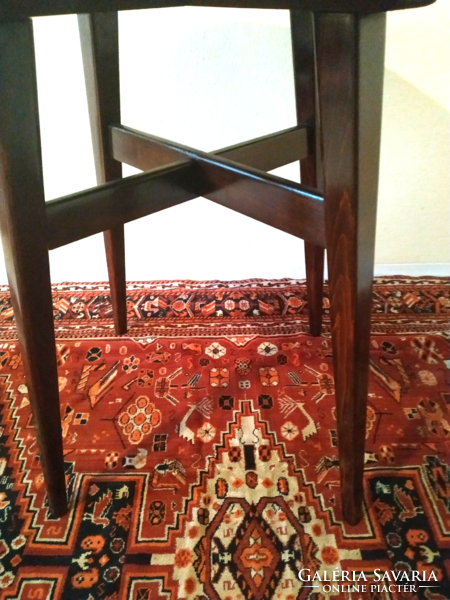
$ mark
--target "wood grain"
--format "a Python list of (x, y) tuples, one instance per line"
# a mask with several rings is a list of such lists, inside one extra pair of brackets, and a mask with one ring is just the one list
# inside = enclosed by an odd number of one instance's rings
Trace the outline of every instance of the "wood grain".
[[(364, 450), (367, 400), (369, 339), (379, 157), (386, 11), (429, 5), (433, 0), (191, 0), (186, 5), (290, 9), (298, 120), (308, 131), (298, 128), (221, 150), (220, 157), (113, 124), (120, 122), (117, 21), (114, 11), (180, 5), (176, 0), (1, 0), (0, 9), (0, 219), (2, 241), (41, 460), (52, 511), (57, 517), (67, 511), (53, 326), (48, 250), (109, 229), (105, 239), (118, 331), (124, 331), (124, 223), (201, 196), (305, 240), (313, 334), (319, 333), (324, 246), (328, 248), (329, 272), (343, 517), (352, 525), (362, 517)], [(96, 188), (44, 203), (32, 23), (25, 17), (86, 12), (79, 18), (98, 180), (101, 184)], [(301, 159), (302, 185), (262, 172), (292, 158)], [(156, 170), (122, 180), (119, 161), (128, 162)], [(314, 11), (315, 36), (311, 24), (313, 17), (306, 11)]]
[(137, 9), (181, 6), (185, 5), (200, 6), (243, 8), (259, 8), (282, 9), (361, 13), (380, 12), (425, 6), (433, 3), (436, 0), (238, 0), (187, 0), (183, 2), (176, 0), (2, 0), (0, 4), (0, 20), (6, 20), (21, 19), (32, 16), (103, 12)]
[[(317, 99), (315, 46), (314, 33), (314, 13), (307, 11), (291, 11), (290, 15), (292, 48), (297, 119), (298, 124), (307, 126), (307, 157), (300, 157), (301, 182), (314, 188), (323, 189), (323, 180), (320, 147), (318, 140), (320, 123)], [(308, 309), (310, 332), (313, 336), (319, 336), (322, 330), (324, 255), (324, 248), (310, 242), (305, 242), (305, 254), (307, 289)]]
[[(101, 13), (78, 15), (78, 20), (91, 130), (97, 180), (98, 184), (122, 178), (122, 165), (109, 154), (108, 124), (120, 121), (120, 96), (118, 30), (118, 12)], [(104, 240), (110, 286), (114, 320), (116, 333), (122, 336), (127, 330), (125, 249), (124, 224), (120, 224), (104, 232)]]
[(197, 197), (203, 196), (239, 212), (299, 237), (312, 238), (319, 244), (325, 244), (324, 208), (322, 196), (312, 189), (215, 156), (193, 150), (120, 126), (115, 126), (111, 128), (114, 156), (127, 162), (130, 142), (141, 138), (150, 144), (167, 149), (167, 155), (184, 161), (100, 186), (46, 203), (48, 244), (50, 249), (58, 247), (99, 232), (187, 201)]
[(40, 456), (51, 509), (55, 517), (63, 515), (67, 509), (55, 345), (49, 263), (46, 239), (45, 204), (42, 171), (33, 33), (31, 19), (18, 22), (0, 23), (0, 222), (3, 247), (14, 312)]
[[(210, 153), (262, 171), (269, 171), (290, 163), (308, 155), (307, 129), (303, 127), (295, 127), (224, 148)], [(154, 139), (150, 136), (144, 134), (137, 136), (121, 136), (120, 160), (143, 171), (146, 171), (176, 163), (180, 164), (190, 162), (186, 155), (177, 150), (162, 144), (155, 144)]]
[(136, 153), (133, 149), (133, 145), (140, 146), (144, 144), (155, 153), (165, 152), (169, 156), (194, 160), (199, 170), (197, 181), (198, 196), (202, 196), (233, 210), (308, 241), (313, 241), (318, 245), (325, 246), (325, 235), (322, 197), (316, 190), (234, 162), (222, 157), (190, 148), (158, 137), (145, 134), (123, 126), (112, 126), (111, 131), (113, 155), (123, 162), (129, 162)]
[(186, 165), (174, 165), (123, 179), (50, 201), (46, 203), (48, 248), (53, 249), (103, 231), (179, 204), (198, 197), (197, 186), (198, 168), (194, 163)]
[(371, 307), (380, 140), (386, 15), (318, 14), (316, 20), (317, 57), (325, 186), (324, 190), (331, 317), (336, 394), (342, 507), (344, 517), (350, 524), (356, 524), (362, 516), (364, 452), (365, 442)]
[(307, 129), (305, 126), (291, 128), (218, 150), (213, 153), (232, 161), (263, 171), (269, 171), (293, 162), (308, 155)]

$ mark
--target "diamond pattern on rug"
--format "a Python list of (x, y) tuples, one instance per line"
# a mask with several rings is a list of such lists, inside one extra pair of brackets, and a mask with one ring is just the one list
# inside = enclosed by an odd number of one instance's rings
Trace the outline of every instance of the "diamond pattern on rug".
[[(298, 570), (357, 570), (374, 580), (374, 569), (433, 573), (439, 587), (422, 586), (415, 595), (384, 594), (370, 598), (445, 600), (450, 597), (450, 509), (449, 343), (433, 324), (447, 310), (441, 284), (409, 280), (405, 283), (383, 283), (385, 298), (399, 298), (398, 306), (416, 306), (416, 313), (400, 310), (402, 333), (391, 334), (386, 316), (374, 310), (370, 379), (366, 429), (365, 512), (360, 525), (349, 527), (341, 518), (332, 350), (329, 337), (313, 338), (305, 334), (299, 318), (285, 319), (291, 307), (295, 314), (305, 293), (300, 284), (284, 282), (188, 285), (192, 289), (182, 301), (192, 307), (190, 317), (179, 301), (151, 334), (114, 338), (101, 335), (89, 310), (76, 320), (84, 335), (58, 340), (57, 350), (67, 489), (71, 499), (71, 513), (56, 521), (48, 509), (20, 352), (11, 335), (14, 326), (8, 313), (0, 349), (1, 420), (0, 425), (0, 599), (161, 600), (283, 600), (327, 598), (321, 587), (309, 588), (297, 578)], [(69, 285), (58, 291), (58, 303), (85, 305), (105, 292), (81, 284), (74, 297)], [(159, 309), (161, 294), (133, 284), (130, 293)], [(219, 310), (204, 309), (227, 289)], [(145, 331), (151, 317), (141, 316), (137, 333)], [(290, 300), (289, 307), (269, 300), (281, 294)], [(230, 325), (231, 299), (241, 312)], [(261, 312), (248, 317), (246, 301)], [(428, 297), (437, 300), (430, 304), (412, 300)], [(171, 288), (169, 282), (159, 285), (161, 292)], [(253, 331), (246, 334), (246, 318)]]

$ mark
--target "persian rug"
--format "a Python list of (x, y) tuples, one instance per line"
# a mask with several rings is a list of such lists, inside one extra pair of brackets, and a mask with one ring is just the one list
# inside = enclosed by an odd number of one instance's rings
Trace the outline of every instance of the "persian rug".
[[(378, 278), (374, 285), (369, 394), (367, 414), (363, 520), (356, 526), (348, 526), (341, 518), (333, 370), (328, 318), (328, 295), (324, 296), (325, 324), (322, 338), (307, 335), (307, 301), (304, 281), (172, 282), (134, 283), (128, 285), (129, 334), (116, 338), (107, 284), (64, 284), (53, 286), (53, 295), (67, 489), (70, 497), (70, 514), (56, 521), (48, 508), (19, 347), (7, 288), (0, 288), (0, 377), (1, 399), (0, 444), (0, 600), (86, 600), (290, 600), (301, 599), (444, 600), (450, 598), (450, 499), (449, 352), (448, 329), (450, 306), (448, 281), (436, 278)], [(369, 589), (362, 592), (352, 586), (331, 592), (325, 573), (335, 573), (341, 584), (344, 573), (356, 572)], [(422, 575), (413, 592), (405, 583), (416, 570)], [(301, 581), (298, 570), (311, 574), (312, 582)]]

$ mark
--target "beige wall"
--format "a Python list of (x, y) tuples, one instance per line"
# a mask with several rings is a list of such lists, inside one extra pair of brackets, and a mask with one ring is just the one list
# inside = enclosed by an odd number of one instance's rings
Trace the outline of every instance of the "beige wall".
[[(295, 115), (288, 12), (280, 11), (180, 8), (120, 13), (122, 123), (204, 149), (214, 149), (295, 125)], [(449, 18), (450, 2), (440, 0), (432, 7), (389, 14), (388, 29), (380, 188), (376, 257), (379, 273), (396, 271), (433, 272), (442, 263), (449, 263)], [(303, 277), (303, 242), (202, 199), (126, 225), (128, 279), (190, 278)], [(74, 16), (35, 19), (35, 33), (46, 196), (50, 199), (95, 185), (95, 179), (76, 21)], [(95, 236), (51, 253), (52, 280), (106, 280), (101, 236)], [(286, 177), (298, 178), (298, 165), (291, 165), (278, 171)], [(5, 281), (5, 272), (0, 270), (0, 283)]]
[(378, 225), (376, 260), (380, 262), (418, 263), (449, 262), (450, 252), (450, 146), (449, 142), (450, 126), (449, 110), (450, 106), (450, 3), (446, 0), (438, 0), (435, 4), (421, 10), (401, 11), (389, 14), (387, 34), (385, 86)]

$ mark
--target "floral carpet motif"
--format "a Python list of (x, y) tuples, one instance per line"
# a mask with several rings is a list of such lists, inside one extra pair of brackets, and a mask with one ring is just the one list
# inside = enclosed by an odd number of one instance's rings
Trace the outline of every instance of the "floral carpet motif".
[[(341, 516), (332, 351), (326, 322), (322, 338), (307, 335), (307, 301), (304, 283), (296, 281), (192, 282), (130, 284), (128, 289), (129, 335), (119, 338), (114, 336), (108, 287), (103, 284), (62, 284), (53, 288), (62, 424), (67, 484), (71, 508), (68, 515), (56, 521), (48, 509), (24, 375), (7, 289), (0, 290), (0, 383), (1, 395), (0, 450), (0, 599), (97, 600), (322, 600), (329, 598), (385, 600), (444, 600), (450, 597), (450, 503), (449, 344), (446, 330), (450, 312), (448, 282), (442, 279), (377, 279), (374, 290), (368, 409), (367, 414), (363, 520), (356, 527), (347, 526)], [(301, 568), (317, 572), (362, 571), (370, 584), (377, 570), (399, 573), (424, 572), (436, 579), (412, 592), (327, 594), (323, 582), (305, 583), (296, 576)]]

